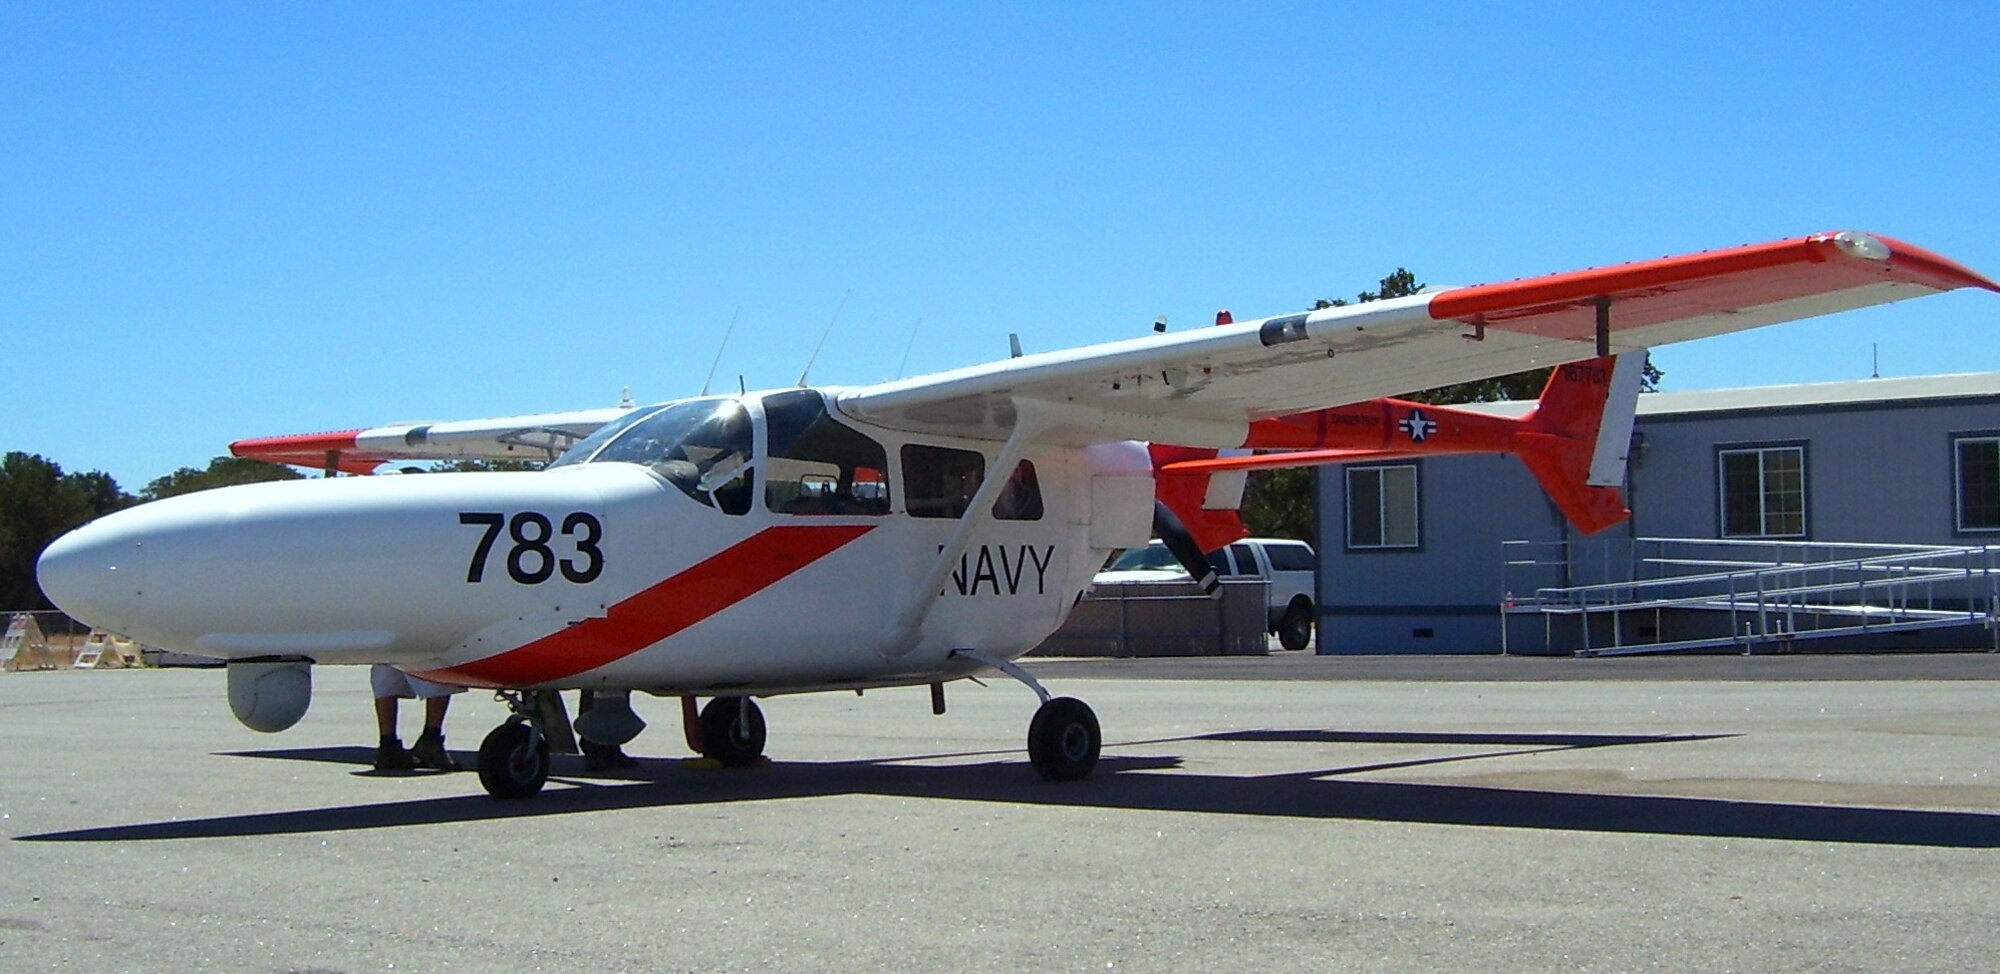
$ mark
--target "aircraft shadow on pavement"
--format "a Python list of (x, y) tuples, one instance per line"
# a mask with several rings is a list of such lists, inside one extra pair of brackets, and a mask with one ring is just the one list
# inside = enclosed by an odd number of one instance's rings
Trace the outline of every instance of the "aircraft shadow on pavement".
[[(527, 801), (500, 801), (478, 794), (144, 823), (17, 836), (16, 841), (122, 841), (291, 834), (839, 795), (927, 798), (1073, 807), (1646, 834), (1970, 848), (2000, 848), (2000, 814), (1576, 792), (1350, 779), (1346, 776), (1382, 770), (1589, 748), (1681, 743), (1733, 735), (1448, 734), (1313, 730), (1257, 730), (1108, 745), (1095, 777), (1081, 782), (1044, 783), (1013, 750), (916, 755), (859, 761), (777, 762), (753, 769), (713, 769), (678, 759), (640, 758), (638, 768), (612, 776), (579, 774), (581, 759), (558, 756), (548, 790)], [(1404, 743), (1506, 748), (1365, 765), (1248, 776), (1190, 773), (1177, 756), (1116, 756), (1110, 748), (1178, 741), (1301, 743)], [(370, 766), (373, 751), (359, 746), (232, 752), (233, 756)], [(943, 765), (914, 762), (992, 757), (989, 761)]]

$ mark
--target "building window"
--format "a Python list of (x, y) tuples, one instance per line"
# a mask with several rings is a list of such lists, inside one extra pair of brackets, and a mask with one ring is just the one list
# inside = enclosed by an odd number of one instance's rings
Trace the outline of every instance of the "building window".
[(1720, 505), (1723, 537), (1805, 537), (1806, 531), (1805, 449), (1801, 445), (1718, 450)]
[(1419, 502), (1417, 467), (1413, 465), (1346, 468), (1347, 500), (1347, 548), (1354, 549), (1416, 548), (1419, 544)]
[(1979, 532), (2000, 531), (2000, 436), (1961, 437), (1955, 440), (1957, 530), (1961, 532)]

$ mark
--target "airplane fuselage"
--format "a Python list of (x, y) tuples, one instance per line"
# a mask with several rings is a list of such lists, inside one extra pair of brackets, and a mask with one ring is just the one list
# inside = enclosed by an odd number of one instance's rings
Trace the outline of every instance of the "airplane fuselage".
[[(749, 694), (933, 682), (979, 669), (954, 649), (1007, 660), (1021, 656), (1052, 632), (1112, 549), (1144, 542), (1150, 522), (1150, 467), (1140, 444), (1029, 448), (994, 509), (969, 514), (966, 506), (1001, 450), (994, 442), (898, 434), (814, 410), (818, 394), (801, 391), (703, 401), (742, 425), (743, 453), (709, 471), (713, 446), (674, 450), (675, 456), (575, 463), (533, 473), (453, 473), (294, 481), (234, 487), (171, 498), (109, 516), (57, 541), (42, 558), (42, 580), (59, 605), (151, 645), (235, 660), (290, 656), (327, 664), (390, 662), (443, 681), (497, 687), (634, 689), (673, 694)], [(886, 638), (885, 622), (911, 610), (920, 618), (913, 645)], [(949, 569), (926, 599), (918, 591), (941, 564)], [(620, 435), (644, 438), (644, 423)]]

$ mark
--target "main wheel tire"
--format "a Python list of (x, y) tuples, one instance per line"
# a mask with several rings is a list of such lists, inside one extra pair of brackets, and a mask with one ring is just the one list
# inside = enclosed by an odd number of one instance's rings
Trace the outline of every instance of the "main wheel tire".
[(1298, 651), (1307, 648), (1313, 636), (1313, 621), (1310, 605), (1303, 600), (1295, 600), (1290, 605), (1278, 626), (1277, 633), (1281, 647), (1288, 651)]
[(703, 755), (729, 767), (741, 767), (756, 764), (762, 756), (766, 742), (766, 725), (761, 710), (753, 700), (740, 697), (717, 697), (703, 707), (700, 716)]
[(537, 794), (545, 784), (550, 770), (550, 749), (545, 737), (533, 733), (526, 721), (514, 720), (503, 724), (487, 735), (478, 751), (477, 768), (481, 783), (492, 797), (503, 799), (523, 799)]
[(1074, 698), (1054, 698), (1041, 705), (1031, 722), (1028, 737), (1028, 750), (1032, 765), (1043, 778), (1052, 781), (1071, 781), (1087, 777), (1098, 763), (1101, 747), (1101, 731), (1094, 713), (1088, 705)]

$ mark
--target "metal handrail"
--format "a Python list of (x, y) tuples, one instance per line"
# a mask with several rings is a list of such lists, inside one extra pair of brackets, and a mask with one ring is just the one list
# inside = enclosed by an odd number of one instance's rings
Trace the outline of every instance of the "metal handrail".
[[(1526, 611), (1579, 617), (1585, 652), (1596, 652), (1591, 617), (1610, 614), (1610, 651), (1623, 652), (1741, 643), (1746, 651), (1763, 642), (1948, 624), (1986, 624), (2000, 641), (2000, 573), (1995, 570), (1995, 547), (1704, 539), (1632, 538), (1620, 578), (1583, 584), (1535, 585), (1527, 598), (1518, 598), (1512, 581), (1521, 571), (1556, 571), (1566, 584), (1582, 565), (1601, 563), (1602, 578), (1613, 574), (1610, 544), (1582, 552), (1572, 543), (1503, 542), (1503, 614)], [(1659, 613), (1675, 609), (1729, 611), (1731, 638), (1663, 641), (1626, 648), (1623, 615), (1633, 612)], [(1675, 549), (1717, 548), (1716, 554), (1736, 554), (1755, 547), (1771, 554), (1770, 561), (1685, 557)], [(1723, 571), (1671, 572), (1687, 568), (1727, 568)], [(1554, 549), (1554, 559), (1537, 556), (1536, 549)], [(1938, 609), (1940, 598), (1965, 608)]]

